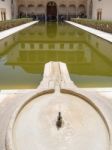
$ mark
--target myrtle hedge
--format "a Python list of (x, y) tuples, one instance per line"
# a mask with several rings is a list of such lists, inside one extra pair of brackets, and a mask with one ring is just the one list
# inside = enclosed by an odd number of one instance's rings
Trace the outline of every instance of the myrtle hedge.
[(0, 31), (1, 31), (14, 27), (27, 23), (32, 21), (32, 19), (30, 18), (22, 18), (20, 19), (16, 19), (4, 21), (0, 21)]
[(97, 20), (85, 19), (76, 18), (78, 19), (74, 18), (72, 18), (71, 21), (84, 25), (90, 27), (100, 30), (105, 32), (112, 33), (112, 21), (101, 21)]

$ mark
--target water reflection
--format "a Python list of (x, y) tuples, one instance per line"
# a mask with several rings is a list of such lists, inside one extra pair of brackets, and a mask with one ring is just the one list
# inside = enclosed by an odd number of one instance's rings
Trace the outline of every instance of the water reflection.
[(74, 80), (77, 85), (81, 87), (96, 86), (94, 87), (101, 86), (112, 86), (112, 44), (98, 38), (98, 37), (90, 35), (90, 34), (66, 24), (61, 24), (53, 23), (43, 24), (39, 24), (27, 29), (20, 32), (1, 41), (0, 42), (0, 88), (35, 88), (40, 81), (41, 80), (44, 67), (45, 63), (52, 61), (62, 61), (66, 63), (70, 72), (72, 80)]
[(46, 24), (47, 28), (46, 26), (47, 36), (49, 38), (55, 38), (57, 34), (57, 28), (58, 24), (56, 22), (53, 26), (52, 28), (52, 24), (49, 22)]

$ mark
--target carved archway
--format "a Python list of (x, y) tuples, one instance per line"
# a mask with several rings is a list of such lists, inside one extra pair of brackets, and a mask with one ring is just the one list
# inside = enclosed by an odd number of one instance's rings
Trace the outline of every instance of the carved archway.
[(84, 4), (79, 5), (79, 9), (78, 7), (79, 11), (79, 17), (82, 18), (86, 18), (86, 8)]
[(31, 17), (35, 14), (35, 6), (33, 4), (29, 4), (28, 7), (28, 16)]
[[(59, 20), (64, 20), (67, 19), (67, 8), (65, 4), (61, 4), (60, 6), (59, 4), (59, 11), (58, 12), (59, 16)], [(64, 19), (62, 19), (62, 18), (63, 18)]]
[(26, 6), (22, 4), (18, 6), (18, 15), (20, 18), (25, 17), (26, 17)]
[(57, 21), (57, 4), (55, 2), (51, 1), (47, 3), (47, 21)]
[(70, 4), (68, 8), (69, 21), (71, 18), (76, 18), (76, 6), (74, 4)]
[(43, 4), (38, 4), (37, 9), (36, 7), (36, 12), (38, 19), (42, 21), (45, 20), (45, 9), (43, 8), (45, 8)]

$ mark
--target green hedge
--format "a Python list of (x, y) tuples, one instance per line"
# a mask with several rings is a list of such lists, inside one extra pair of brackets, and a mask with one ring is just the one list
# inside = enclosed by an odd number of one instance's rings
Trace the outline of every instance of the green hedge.
[(33, 20), (29, 18), (23, 18), (21, 19), (16, 19), (4, 21), (0, 21), (0, 31), (1, 31), (14, 27), (27, 23)]
[(87, 19), (81, 19), (79, 18), (75, 19), (77, 18), (72, 18), (71, 21), (84, 25), (90, 27), (100, 30), (105, 32), (112, 33), (112, 21), (102, 21)]

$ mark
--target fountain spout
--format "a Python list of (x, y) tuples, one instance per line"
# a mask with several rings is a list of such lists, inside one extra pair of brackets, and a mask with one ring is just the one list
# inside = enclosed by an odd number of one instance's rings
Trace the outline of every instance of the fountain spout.
[(61, 128), (63, 123), (62, 119), (61, 112), (59, 112), (58, 115), (56, 123), (57, 129)]

